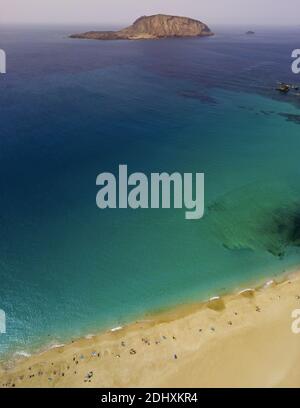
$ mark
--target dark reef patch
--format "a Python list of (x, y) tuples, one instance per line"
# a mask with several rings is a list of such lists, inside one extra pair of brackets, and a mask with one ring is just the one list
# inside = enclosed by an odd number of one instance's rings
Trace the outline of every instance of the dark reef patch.
[(208, 216), (212, 222), (214, 232), (224, 247), (230, 250), (237, 250), (246, 249), (255, 251), (258, 250), (266, 251), (277, 257), (283, 257), (289, 248), (294, 247), (300, 247), (300, 199), (299, 195), (274, 192), (266, 186), (265, 190), (253, 187), (248, 187), (226, 195), (208, 207)]
[(295, 114), (281, 113), (280, 112), (280, 116), (285, 117), (287, 121), (297, 123), (295, 124), (300, 124), (300, 115)]
[(179, 92), (178, 91), (178, 95), (183, 97), (185, 98), (194, 99), (204, 103), (209, 104), (215, 105), (218, 104), (217, 100), (210, 96), (193, 90), (183, 90)]

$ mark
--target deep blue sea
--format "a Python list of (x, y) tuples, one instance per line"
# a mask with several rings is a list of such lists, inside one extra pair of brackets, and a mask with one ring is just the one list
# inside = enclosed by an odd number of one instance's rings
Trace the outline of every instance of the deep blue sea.
[[(242, 287), (250, 282), (278, 275), (300, 263), (300, 206), (300, 97), (296, 92), (281, 96), (274, 90), (277, 81), (300, 83), (300, 77), (291, 72), (291, 52), (300, 46), (300, 28), (256, 28), (254, 36), (244, 35), (249, 27), (212, 27), (217, 35), (209, 38), (150, 41), (94, 41), (69, 39), (68, 34), (96, 27), (30, 27), (2, 26), (0, 30), (0, 47), (7, 52), (7, 75), (0, 75), (0, 305), (7, 315), (7, 333), (0, 336), (1, 355), (34, 349), (123, 324), (158, 309), (200, 299)], [(119, 164), (127, 164), (130, 172), (205, 172), (205, 218), (197, 221), (185, 221), (184, 210), (99, 210), (96, 206), (96, 175), (105, 171), (117, 173)]]

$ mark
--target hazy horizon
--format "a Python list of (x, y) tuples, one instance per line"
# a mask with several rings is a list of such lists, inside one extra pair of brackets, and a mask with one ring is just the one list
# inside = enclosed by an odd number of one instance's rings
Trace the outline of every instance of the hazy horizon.
[(299, 17), (300, 7), (299, 0), (286, 0), (285, 4), (275, 4), (274, 0), (202, 0), (200, 4), (196, 4), (194, 0), (155, 0), (142, 2), (138, 0), (112, 0), (108, 2), (104, 0), (64, 0), (63, 4), (58, 0), (46, 0), (42, 2), (38, 0), (27, 0), (25, 5), (23, 0), (2, 0), (0, 23), (5, 24), (87, 24), (116, 25), (130, 24), (141, 15), (164, 14), (182, 15), (198, 19), (210, 25), (250, 25), (254, 26), (265, 25), (278, 25), (282, 26), (299, 25)]

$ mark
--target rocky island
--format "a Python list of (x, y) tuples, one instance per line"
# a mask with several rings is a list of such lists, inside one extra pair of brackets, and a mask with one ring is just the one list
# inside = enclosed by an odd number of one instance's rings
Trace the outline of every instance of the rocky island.
[(70, 38), (106, 40), (133, 40), (156, 39), (175, 37), (179, 38), (182, 37), (194, 37), (211, 36), (213, 34), (207, 25), (197, 20), (185, 17), (174, 16), (158, 14), (158, 15), (140, 17), (130, 26), (118, 31), (93, 31), (71, 35)]

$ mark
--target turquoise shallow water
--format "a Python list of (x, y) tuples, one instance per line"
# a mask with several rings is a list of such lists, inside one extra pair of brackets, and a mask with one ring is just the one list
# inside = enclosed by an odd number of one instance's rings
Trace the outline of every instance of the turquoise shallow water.
[[(65, 30), (7, 30), (2, 33), (3, 47), (10, 51), (11, 70), (0, 82), (1, 121), (0, 178), (1, 191), (0, 214), (1, 235), (0, 240), (0, 307), (7, 313), (7, 334), (0, 336), (1, 353), (28, 350), (47, 344), (60, 342), (108, 327), (119, 326), (150, 311), (184, 302), (201, 299), (242, 286), (249, 282), (276, 275), (299, 264), (298, 231), (300, 126), (294, 121), (287, 121), (287, 115), (299, 115), (299, 108), (288, 99), (280, 99), (270, 91), (279, 75), (289, 78), (288, 50), (296, 44), (297, 33), (262, 32), (253, 41), (230, 30), (214, 38), (201, 41), (123, 42), (106, 43), (71, 41), (65, 38)], [(116, 172), (120, 163), (128, 164), (130, 172), (141, 171), (147, 174), (156, 171), (205, 172), (205, 218), (199, 221), (185, 221), (183, 210), (116, 210), (100, 211), (95, 204), (97, 174), (104, 171)]]

